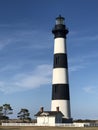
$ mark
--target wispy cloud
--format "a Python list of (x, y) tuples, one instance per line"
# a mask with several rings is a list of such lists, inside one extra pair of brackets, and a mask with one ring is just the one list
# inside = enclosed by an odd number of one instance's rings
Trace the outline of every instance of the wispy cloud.
[[(96, 60), (97, 62), (98, 57), (98, 53), (94, 52), (91, 53), (86, 55), (78, 56), (74, 57), (76, 58), (69, 58), (69, 71), (72, 72), (76, 71), (87, 68), (88, 66), (95, 63)], [(94, 62), (90, 62), (93, 61), (94, 60)]]
[[(42, 30), (38, 30), (34, 29), (36, 30), (26, 29), (19, 29), (15, 30), (11, 30), (11, 32), (9, 29), (8, 33), (5, 34), (5, 33), (0, 32), (1, 35), (0, 40), (0, 50), (4, 49), (5, 47), (11, 44), (19, 43), (20, 44), (19, 48), (24, 48), (22, 49), (26, 48), (28, 49), (32, 48), (37, 49), (41, 49), (50, 48), (52, 45), (51, 38), (50, 38), (47, 33)], [(50, 43), (51, 43), (51, 44), (47, 44)]]
[(77, 38), (77, 40), (88, 41), (93, 41), (98, 40), (98, 35), (96, 33), (95, 35), (87, 36), (85, 36)]
[(87, 68), (88, 64), (89, 65), (87, 61), (85, 61), (85, 58), (80, 58), (82, 59), (79, 58), (75, 59), (77, 58), (73, 59), (70, 59), (69, 62), (69, 71), (70, 73), (73, 72), (79, 71), (84, 69)]
[(96, 43), (98, 42), (98, 30), (96, 33), (96, 31), (92, 33), (92, 30), (91, 29), (89, 30), (84, 31), (86, 30), (76, 31), (75, 30), (70, 32), (70, 34), (68, 38), (69, 45), (76, 48), (76, 49), (80, 49), (80, 48), (85, 51), (87, 50), (88, 53), (89, 48), (92, 48), (93, 52), (94, 50), (93, 49), (98, 47)]
[(85, 68), (85, 66), (83, 65), (73, 65), (75, 66), (70, 66), (69, 68), (69, 72), (75, 72)]
[(7, 28), (13, 26), (10, 24), (1, 24), (0, 22), (0, 28)]
[[(52, 69), (51, 65), (43, 64), (45, 65), (40, 65), (40, 60), (44, 60), (42, 56), (40, 59), (38, 59), (36, 58), (36, 54), (34, 58), (31, 58), (34, 56), (30, 56), (32, 51), (32, 53), (33, 53), (43, 49), (48, 48), (49, 49), (52, 44), (47, 44), (50, 43), (49, 36), (42, 30), (33, 29), (33, 30), (30, 28), (24, 28), (26, 27), (22, 25), (22, 28), (19, 23), (19, 26), (18, 24), (14, 26), (14, 25), (0, 24), (0, 28), (1, 26), (3, 30), (4, 28), (3, 34), (1, 30), (0, 33), (0, 49), (1, 53), (0, 58), (0, 62), (3, 64), (0, 64), (0, 71), (3, 75), (4, 76), (0, 77), (0, 91), (4, 93), (11, 93), (19, 91), (24, 91), (30, 89), (36, 88), (45, 85), (49, 84), (51, 81)], [(29, 70), (27, 69), (27, 65), (29, 65)], [(36, 68), (31, 69), (35, 66), (36, 65), (37, 65)], [(32, 67), (30, 63), (28, 63), (32, 61)], [(42, 54), (45, 51), (41, 51)], [(9, 75), (9, 77), (6, 76)]]
[(21, 22), (23, 23), (18, 22), (20, 23), (16, 22), (18, 23), (0, 23), (0, 28), (5, 29), (11, 29), (15, 28), (13, 29), (25, 28), (29, 28), (30, 27), (31, 29), (32, 24), (31, 27), (29, 23)]
[(14, 65), (10, 64), (12, 65), (8, 64), (7, 65), (0, 68), (0, 73), (6, 72), (6, 73), (10, 71), (15, 71), (21, 68), (22, 66), (22, 64), (18, 65)]
[(4, 48), (6, 46), (11, 43), (12, 39), (8, 39), (10, 38), (7, 39), (6, 37), (6, 41), (5, 39), (0, 40), (0, 50)]
[(89, 93), (87, 94), (92, 94), (96, 93), (97, 87), (89, 86), (87, 86), (83, 88), (84, 92)]
[(25, 73), (24, 75), (24, 73), (18, 74), (11, 78), (10, 81), (0, 81), (0, 91), (6, 94), (15, 92), (19, 91), (23, 91), (36, 88), (38, 87), (42, 87), (44, 85), (50, 84), (51, 82), (52, 67), (50, 65), (44, 64), (46, 65), (40, 65), (36, 67), (33, 71), (28, 74)]

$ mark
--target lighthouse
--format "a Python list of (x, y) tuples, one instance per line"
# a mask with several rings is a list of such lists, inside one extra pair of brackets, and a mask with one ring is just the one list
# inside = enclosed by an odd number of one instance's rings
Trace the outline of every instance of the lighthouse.
[(62, 113), (64, 115), (63, 118), (63, 122), (69, 122), (73, 121), (71, 119), (70, 102), (69, 86), (68, 75), (68, 70), (67, 55), (66, 40), (66, 36), (68, 33), (68, 28), (67, 30), (66, 26), (64, 22), (65, 22), (64, 16), (63, 18), (60, 14), (59, 17), (56, 18), (56, 23), (52, 31), (52, 32), (54, 35), (54, 55), (53, 68), (52, 85), (52, 96), (51, 107), (51, 111), (56, 111), (56, 108), (59, 107), (59, 109)]

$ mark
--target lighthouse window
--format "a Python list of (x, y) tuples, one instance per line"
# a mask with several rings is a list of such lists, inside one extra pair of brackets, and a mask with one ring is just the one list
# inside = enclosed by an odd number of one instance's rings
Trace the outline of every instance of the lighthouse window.
[(54, 90), (56, 94), (56, 86), (54, 86)]
[(57, 56), (56, 59), (56, 65), (59, 64), (59, 56)]

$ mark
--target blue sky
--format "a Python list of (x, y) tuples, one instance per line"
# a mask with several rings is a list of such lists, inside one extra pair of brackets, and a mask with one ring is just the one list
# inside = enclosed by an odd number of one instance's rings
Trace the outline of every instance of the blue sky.
[(52, 75), (53, 53), (53, 48), (54, 40), (51, 31), (55, 24), (55, 19), (60, 13), (65, 19), (65, 23), (69, 30), (69, 34), (67, 36), (67, 47), (69, 70), (70, 98), (71, 98), (71, 114), (74, 119), (80, 118), (87, 119), (98, 119), (98, 68), (98, 24), (98, 1), (96, 0), (39, 0), (0, 0), (0, 98), (0, 105), (6, 103), (10, 103), (14, 110), (14, 114), (10, 117), (16, 118), (17, 114), (21, 108), (28, 108), (31, 113), (31, 118), (38, 111), (41, 106), (44, 106), (45, 110), (50, 110), (51, 99)]

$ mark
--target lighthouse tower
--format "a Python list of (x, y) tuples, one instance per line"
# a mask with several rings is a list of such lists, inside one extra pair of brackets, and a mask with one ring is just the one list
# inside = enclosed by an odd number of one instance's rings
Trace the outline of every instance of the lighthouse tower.
[(64, 117), (63, 118), (63, 122), (70, 122), (71, 120), (70, 103), (69, 87), (68, 74), (68, 66), (67, 59), (66, 42), (66, 35), (68, 34), (68, 30), (65, 25), (64, 22), (64, 18), (60, 16), (56, 18), (56, 22), (55, 26), (52, 31), (52, 32), (54, 35), (54, 56), (53, 71), (52, 88), (52, 98), (51, 107), (51, 111), (56, 111), (56, 108), (59, 107), (59, 110), (63, 113)]

